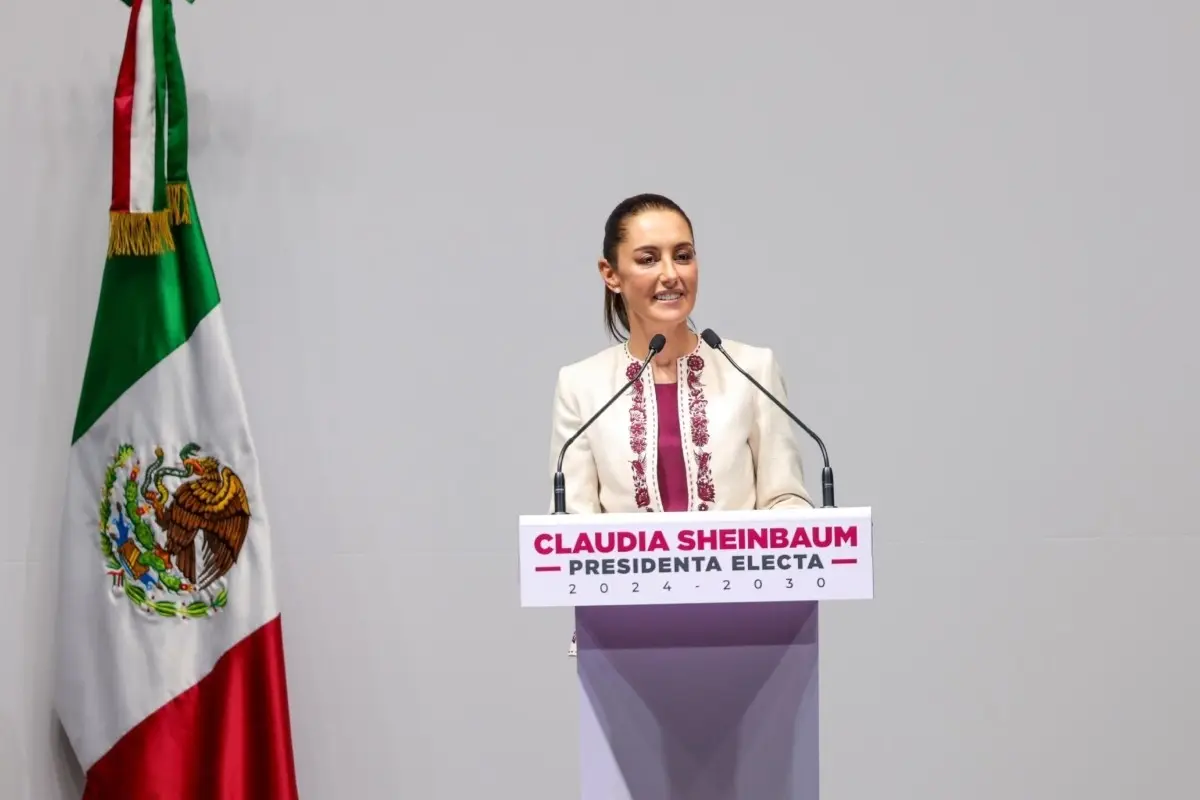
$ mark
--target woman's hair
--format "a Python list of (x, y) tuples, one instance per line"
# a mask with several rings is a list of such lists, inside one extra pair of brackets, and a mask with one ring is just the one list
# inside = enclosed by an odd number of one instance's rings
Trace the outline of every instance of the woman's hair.
[[(647, 210), (664, 210), (676, 212), (683, 218), (694, 236), (691, 221), (679, 205), (665, 196), (654, 194), (640, 194), (624, 200), (613, 209), (605, 223), (602, 253), (605, 260), (616, 270), (618, 246), (625, 240), (627, 221)], [(628, 315), (623, 296), (605, 286), (604, 311), (605, 323), (611, 335), (618, 341), (626, 341), (630, 332)]]

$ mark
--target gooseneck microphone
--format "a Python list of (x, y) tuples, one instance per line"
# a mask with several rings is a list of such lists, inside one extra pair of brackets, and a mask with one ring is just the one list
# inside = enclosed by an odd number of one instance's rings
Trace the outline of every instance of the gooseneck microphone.
[(834, 478), (825, 444), (817, 434), (796, 416), (778, 399), (734, 360), (723, 346), (720, 336), (710, 328), (705, 330), (700, 334), (703, 341), (715, 350), (719, 351), (734, 367), (802, 429), (818, 444), (824, 463), (822, 474), (822, 485), (823, 507), (830, 508), (835, 507)]
[(563, 471), (563, 463), (566, 452), (573, 442), (597, 420), (623, 393), (639, 380), (653, 358), (664, 349), (666, 342), (665, 336), (661, 334), (655, 334), (649, 342), (649, 353), (634, 377), (625, 383), (622, 388), (571, 436), (564, 443), (558, 457), (556, 471), (553, 478), (554, 496), (554, 514), (566, 514), (566, 500), (565, 477)]

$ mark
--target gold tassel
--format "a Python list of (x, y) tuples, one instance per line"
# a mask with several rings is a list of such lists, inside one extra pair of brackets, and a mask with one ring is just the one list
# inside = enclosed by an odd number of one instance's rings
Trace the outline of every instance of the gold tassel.
[(108, 251), (108, 256), (121, 255), (149, 256), (174, 251), (175, 245), (170, 227), (170, 213), (166, 210), (147, 213), (110, 212), (110, 233)]
[(172, 183), (167, 186), (168, 201), (171, 214), (171, 220), (173, 225), (185, 225), (191, 223), (190, 195), (188, 183)]

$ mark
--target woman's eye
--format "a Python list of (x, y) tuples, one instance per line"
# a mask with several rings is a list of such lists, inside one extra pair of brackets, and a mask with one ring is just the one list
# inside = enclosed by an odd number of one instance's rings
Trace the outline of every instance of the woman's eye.
[(690, 262), (695, 255), (690, 251), (684, 250), (686, 251), (681, 251), (676, 254), (676, 261), (681, 262)]

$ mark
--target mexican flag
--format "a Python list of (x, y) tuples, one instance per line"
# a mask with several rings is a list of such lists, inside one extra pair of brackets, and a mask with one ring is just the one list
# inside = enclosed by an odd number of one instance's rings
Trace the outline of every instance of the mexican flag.
[(114, 98), (113, 187), (108, 252), (72, 439), (62, 527), (55, 706), (87, 779), (85, 799), (269, 800), (297, 798), (280, 616), (273, 583), (270, 525), (256, 457), (213, 271), (187, 173), (187, 104), (170, 0), (129, 0), (131, 15)]

